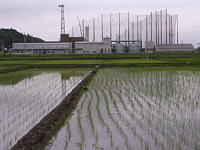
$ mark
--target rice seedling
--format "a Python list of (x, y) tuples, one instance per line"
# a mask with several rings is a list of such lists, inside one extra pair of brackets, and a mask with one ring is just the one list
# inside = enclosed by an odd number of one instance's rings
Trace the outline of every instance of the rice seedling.
[[(23, 71), (12, 73), (7, 74), (7, 79), (5, 79), (4, 75), (0, 75), (0, 91), (1, 99), (0, 97), (1, 105), (0, 109), (2, 116), (0, 116), (1, 122), (5, 128), (4, 141), (0, 140), (0, 145), (4, 145), (9, 148), (4, 149), (9, 149), (22, 137), (42, 119), (46, 115), (60, 103), (63, 99), (70, 91), (69, 87), (73, 87), (77, 85), (83, 78), (77, 77), (74, 78), (75, 83), (66, 81), (61, 79), (61, 74), (57, 72), (44, 72), (36, 70), (31, 70), (27, 71)], [(6, 80), (10, 80), (9, 82), (3, 82), (2, 80), (6, 81)], [(13, 78), (15, 81), (9, 79)], [(68, 79), (71, 80), (71, 78)]]
[[(97, 74), (88, 87), (88, 91), (84, 91), (89, 95), (82, 98), (88, 101), (87, 105), (80, 101), (80, 105), (78, 107), (81, 116), (88, 116), (88, 124), (81, 121), (85, 134), (91, 135), (84, 140), (84, 148), (91, 149), (90, 144), (93, 143), (95, 149), (101, 148), (108, 149), (134, 149), (134, 143), (141, 149), (169, 149), (173, 150), (178, 149), (197, 149), (200, 140), (198, 124), (199, 118), (197, 111), (199, 108), (198, 102), (200, 85), (200, 74), (199, 72), (195, 74), (190, 71), (173, 71), (162, 69), (162, 72), (158, 69), (149, 71), (141, 68), (138, 72), (136, 68), (114, 69), (100, 69)], [(77, 134), (76, 128), (71, 127), (71, 132)], [(69, 148), (73, 149), (73, 143), (69, 142)], [(80, 139), (73, 139), (78, 143), (80, 143)], [(90, 130), (87, 130), (88, 126), (89, 124)], [(176, 144), (180, 143), (181, 147)], [(73, 117), (69, 120), (73, 121)], [(120, 134), (120, 138), (116, 136)]]
[(90, 123), (93, 133), (94, 135), (95, 133), (95, 128), (94, 123), (92, 118), (91, 109), (91, 100), (90, 100), (87, 107), (88, 114)]

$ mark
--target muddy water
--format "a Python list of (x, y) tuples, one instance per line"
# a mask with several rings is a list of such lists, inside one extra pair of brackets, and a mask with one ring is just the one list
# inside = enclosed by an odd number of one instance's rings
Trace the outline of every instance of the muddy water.
[(81, 70), (79, 71), (67, 70), (58, 72), (58, 71), (49, 72), (45, 71), (37, 70), (39, 71), (18, 72), (0, 76), (0, 150), (8, 150), (24, 135), (32, 128), (46, 115), (59, 104), (68, 93), (90, 72)]
[(50, 145), (46, 147), (46, 150), (67, 150), (83, 150), (81, 149), (89, 150), (93, 149), (96, 150), (100, 149), (111, 150), (149, 150), (147, 149), (156, 150), (166, 149), (175, 150), (189, 150), (198, 149), (200, 145), (200, 105), (199, 101), (200, 97), (200, 71), (172, 71), (169, 67), (166, 71), (142, 70), (139, 71), (135, 69), (101, 69), (89, 85), (89, 89), (85, 92), (81, 98), (77, 108), (73, 113), (69, 120), (66, 120), (65, 126), (62, 127), (58, 133), (52, 140)]

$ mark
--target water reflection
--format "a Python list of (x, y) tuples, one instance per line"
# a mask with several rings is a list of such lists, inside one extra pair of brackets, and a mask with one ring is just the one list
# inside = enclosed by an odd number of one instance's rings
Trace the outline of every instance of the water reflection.
[(83, 149), (117, 149), (130, 150), (134, 149), (141, 150), (147, 149), (158, 150), (168, 149), (173, 150), (181, 149), (184, 150), (199, 149), (200, 143), (200, 110), (199, 100), (200, 98), (200, 71), (170, 71), (170, 69), (163, 71), (155, 71), (152, 69), (151, 71), (132, 69), (100, 69), (95, 77), (91, 82), (87, 90), (81, 98), (77, 108), (74, 111), (72, 116), (66, 123), (53, 140), (51, 145), (45, 148), (50, 150)]
[[(25, 74), (21, 74), (17, 76), (17, 80), (15, 80), (15, 75), (9, 77), (9, 79), (13, 78), (13, 82), (8, 80), (7, 82), (1, 80), (6, 78), (0, 78), (0, 138), (0, 149), (5, 150), (9, 149), (24, 135), (47, 114), (58, 105), (65, 96), (81, 81), (88, 72), (86, 71), (80, 71), (72, 72), (68, 71), (60, 72), (43, 72), (33, 72), (29, 74), (28, 79), (25, 72)], [(69, 77), (64, 79), (63, 74)]]

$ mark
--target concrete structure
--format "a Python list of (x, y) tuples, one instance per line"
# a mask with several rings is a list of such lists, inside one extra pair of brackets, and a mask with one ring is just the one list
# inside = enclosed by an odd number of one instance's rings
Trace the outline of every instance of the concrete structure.
[(116, 43), (115, 45), (114, 43), (114, 52), (117, 53), (126, 53), (126, 46), (124, 44), (120, 43)]
[(60, 43), (57, 42), (53, 43), (13, 43), (12, 46), (11, 53), (16, 54), (67, 54), (72, 53), (72, 44), (70, 43)]
[(137, 43), (130, 43), (128, 46), (128, 53), (140, 53), (142, 48), (142, 46), (140, 42), (135, 42)]
[(72, 44), (72, 52), (74, 55), (75, 51), (75, 42), (82, 41), (84, 41), (84, 37), (69, 37), (69, 34), (61, 34), (60, 37), (60, 42), (71, 42)]
[(154, 42), (148, 41), (150, 42), (145, 42), (145, 52), (147, 53), (151, 53), (155, 52), (155, 46)]
[(165, 45), (155, 45), (155, 51), (158, 52), (189, 52), (194, 51), (194, 46), (191, 44), (172, 44), (168, 45), (164, 44)]
[(125, 41), (123, 40), (119, 40), (121, 41), (111, 41), (113, 49), (114, 52), (117, 53), (140, 53), (142, 49), (142, 41), (138, 40), (134, 40), (130, 41), (129, 39), (129, 41), (125, 40)]
[(111, 39), (109, 38), (104, 38), (103, 42), (76, 42), (75, 45), (75, 54), (94, 54), (105, 53), (109, 53), (113, 52), (111, 50)]

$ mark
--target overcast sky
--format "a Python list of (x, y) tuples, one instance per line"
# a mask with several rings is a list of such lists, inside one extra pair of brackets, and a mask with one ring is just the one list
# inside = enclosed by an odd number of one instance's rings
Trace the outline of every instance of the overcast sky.
[(0, 28), (12, 28), (16, 29), (20, 32), (28, 33), (34, 36), (37, 36), (45, 40), (58, 40), (60, 32), (60, 9), (58, 8), (58, 4), (65, 4), (66, 31), (71, 29), (71, 26), (77, 24), (77, 15), (81, 19), (88, 19), (99, 16), (101, 13), (108, 14), (108, 13), (129, 12), (137, 14), (148, 14), (152, 11), (168, 9), (169, 13), (179, 15), (179, 26), (180, 42), (197, 44), (196, 43), (200, 42), (200, 21), (199, 17), (200, 13), (200, 0), (0, 0)]

